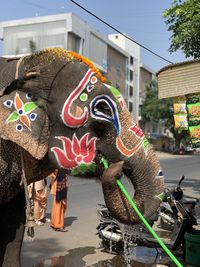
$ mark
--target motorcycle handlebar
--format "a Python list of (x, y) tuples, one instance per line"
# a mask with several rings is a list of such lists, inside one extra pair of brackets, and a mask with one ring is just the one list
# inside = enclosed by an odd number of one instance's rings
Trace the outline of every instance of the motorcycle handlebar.
[(165, 191), (165, 197), (164, 201), (167, 201), (167, 196), (166, 194), (168, 194), (168, 195), (171, 194), (175, 200), (181, 200), (183, 196), (183, 192), (180, 186), (182, 182), (185, 178), (185, 177), (186, 176), (182, 175), (178, 183), (178, 186), (176, 187), (171, 188), (173, 189), (166, 189)]
[(182, 182), (185, 178), (185, 177), (186, 176), (182, 175), (179, 181), (178, 186), (179, 188)]

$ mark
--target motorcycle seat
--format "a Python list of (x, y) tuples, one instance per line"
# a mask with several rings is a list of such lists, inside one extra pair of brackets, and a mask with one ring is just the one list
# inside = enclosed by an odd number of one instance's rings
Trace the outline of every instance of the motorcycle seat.
[(198, 199), (190, 198), (185, 198), (185, 196), (182, 200), (183, 203), (186, 204), (196, 204), (200, 201)]

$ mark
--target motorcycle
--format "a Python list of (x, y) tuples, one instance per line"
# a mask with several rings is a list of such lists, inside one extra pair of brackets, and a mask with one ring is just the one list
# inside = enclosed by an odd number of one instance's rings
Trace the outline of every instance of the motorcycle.
[[(185, 241), (184, 236), (186, 232), (191, 232), (195, 231), (193, 226), (198, 224), (194, 213), (195, 207), (198, 202), (196, 199), (183, 199), (183, 192), (180, 186), (185, 177), (182, 176), (177, 186), (171, 190), (167, 188), (165, 191), (165, 196), (163, 201), (155, 214), (149, 219), (149, 223), (160, 237), (168, 248), (176, 252), (180, 247), (183, 253), (184, 251), (184, 245)], [(159, 249), (159, 245), (143, 224), (125, 225), (114, 219), (105, 205), (99, 204), (100, 207), (97, 212), (100, 222), (97, 228), (97, 233), (101, 241), (101, 247), (106, 251), (112, 254), (121, 254), (124, 250), (125, 246), (144, 246)]]
[[(167, 191), (165, 192), (170, 191), (170, 193), (176, 201), (177, 201), (181, 202), (183, 206), (187, 209), (188, 212), (194, 216), (196, 215), (196, 213), (195, 209), (197, 204), (198, 204), (199, 200), (194, 198), (187, 198), (183, 196), (183, 191), (181, 187), (181, 184), (185, 178), (184, 174), (183, 176), (182, 174), (178, 183), (178, 186), (171, 189), (164, 189)], [(158, 215), (160, 218), (161, 229), (169, 230), (169, 231), (173, 229), (174, 228), (175, 220), (175, 215), (172, 209), (171, 208), (169, 203), (166, 198), (167, 198), (169, 193), (167, 193), (166, 192), (165, 197), (158, 210)]]

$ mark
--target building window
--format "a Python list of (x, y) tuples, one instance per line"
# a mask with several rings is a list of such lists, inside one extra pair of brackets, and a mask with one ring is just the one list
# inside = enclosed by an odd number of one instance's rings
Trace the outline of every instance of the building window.
[(131, 55), (130, 57), (130, 65), (133, 65), (134, 61), (134, 59)]
[[(129, 97), (129, 86), (130, 85), (126, 84), (125, 95), (124, 96), (127, 100)], [(127, 104), (127, 106), (128, 106), (128, 105)]]
[(157, 126), (158, 125), (154, 124), (152, 126), (152, 133), (157, 133)]
[(132, 112), (133, 110), (133, 103), (131, 102), (129, 102), (129, 112)]
[(120, 89), (120, 84), (117, 80), (115, 87), (118, 89)]
[(67, 47), (69, 50), (76, 51), (74, 52), (80, 53), (81, 42), (81, 38), (78, 36), (70, 32), (69, 34), (68, 32), (68, 43)]
[(129, 89), (129, 96), (132, 97), (133, 95), (133, 86), (130, 86)]
[(85, 41), (86, 40), (82, 39), (82, 53), (80, 54), (84, 55), (85, 53), (84, 54), (85, 48)]
[(117, 65), (116, 70), (118, 77), (122, 75), (121, 74), (122, 71), (120, 66), (118, 66)]
[(129, 69), (127, 67), (126, 72), (126, 79), (129, 80)]
[(15, 53), (17, 54), (15, 55), (20, 54), (30, 53), (30, 42), (32, 39), (31, 37), (28, 37), (24, 38), (18, 38), (16, 44), (16, 48), (17, 46)]
[(38, 49), (50, 48), (55, 47), (63, 48), (64, 46), (64, 34), (52, 34), (50, 35), (42, 35), (38, 36)]
[(133, 81), (133, 72), (134, 71), (130, 70), (130, 81)]

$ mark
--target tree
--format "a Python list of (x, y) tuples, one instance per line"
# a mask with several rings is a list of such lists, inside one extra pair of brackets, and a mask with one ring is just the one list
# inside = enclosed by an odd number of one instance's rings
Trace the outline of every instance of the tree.
[(160, 119), (161, 120), (164, 121), (165, 127), (171, 131), (174, 137), (175, 141), (175, 145), (177, 149), (179, 149), (181, 140), (187, 136), (187, 131), (183, 131), (181, 132), (177, 131), (174, 127), (173, 111), (172, 104), (172, 100), (171, 98), (163, 99), (159, 99), (158, 96), (158, 85), (156, 80), (152, 80), (146, 85), (145, 92), (145, 98), (141, 106), (141, 110), (142, 124), (149, 121), (158, 123)]
[(145, 92), (145, 97), (144, 101), (141, 106), (141, 113), (142, 121), (144, 122), (151, 121), (155, 122), (159, 122), (159, 120), (165, 120), (168, 125), (167, 121), (171, 120), (172, 114), (171, 110), (172, 106), (172, 100), (170, 99), (158, 99), (158, 85), (156, 80), (152, 80), (146, 85)]
[(168, 27), (168, 31), (172, 31), (171, 44), (169, 50), (170, 52), (174, 52), (180, 49), (183, 51), (186, 57), (190, 57), (191, 56), (195, 58), (199, 58), (200, 56), (200, 0), (174, 0), (171, 7), (163, 12), (163, 17), (167, 19), (165, 22)]
[(36, 50), (36, 42), (32, 40), (30, 40), (29, 43), (29, 47), (31, 51), (31, 53), (34, 53)]

